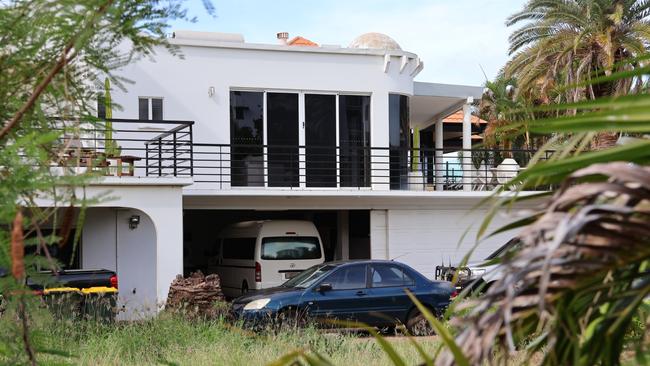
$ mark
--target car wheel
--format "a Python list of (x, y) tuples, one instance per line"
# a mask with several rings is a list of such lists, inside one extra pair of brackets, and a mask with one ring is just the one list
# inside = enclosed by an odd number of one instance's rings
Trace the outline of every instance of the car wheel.
[(242, 284), (241, 291), (241, 295), (244, 295), (248, 293), (249, 292), (249, 288), (248, 287), (247, 282), (243, 282)]
[(306, 321), (304, 315), (294, 309), (285, 309), (280, 312), (277, 316), (276, 322), (278, 330), (292, 330), (296, 329), (305, 325)]
[(420, 309), (414, 308), (410, 313), (406, 323), (406, 328), (411, 335), (416, 336), (429, 336), (435, 334), (434, 330), (432, 326), (429, 322), (419, 310)]
[(388, 336), (393, 336), (397, 334), (397, 326), (393, 325), (391, 326), (387, 326), (379, 328), (380, 334)]

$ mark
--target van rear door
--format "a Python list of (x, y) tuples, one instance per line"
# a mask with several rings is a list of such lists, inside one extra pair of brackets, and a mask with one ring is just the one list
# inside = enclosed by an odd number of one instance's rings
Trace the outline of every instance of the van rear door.
[(323, 262), (323, 256), (321, 243), (317, 236), (278, 236), (276, 237), (265, 237), (261, 239), (260, 254), (260, 258), (262, 270), (262, 279), (263, 287), (269, 287), (278, 285), (293, 277), (304, 270), (312, 266)]

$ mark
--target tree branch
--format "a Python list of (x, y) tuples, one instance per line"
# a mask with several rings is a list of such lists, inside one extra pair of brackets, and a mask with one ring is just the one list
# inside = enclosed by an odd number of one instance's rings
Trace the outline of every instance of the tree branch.
[(27, 316), (25, 306), (24, 294), (20, 294), (17, 306), (18, 306), (18, 314), (21, 321), (22, 329), (22, 337), (24, 345), (25, 351), (32, 366), (36, 366), (37, 364), (34, 352), (31, 346), (29, 339), (29, 330)]
[(51, 82), (54, 77), (61, 71), (66, 64), (73, 60), (77, 53), (76, 49), (70, 57), (67, 57), (79, 37), (88, 29), (93, 28), (95, 21), (106, 12), (113, 0), (108, 0), (105, 4), (96, 11), (90, 21), (87, 28), (76, 34), (68, 43), (64, 49), (58, 61), (42, 81), (36, 87), (28, 99), (5, 126), (0, 131), (0, 141), (20, 122), (25, 113), (32, 108), (45, 89)]

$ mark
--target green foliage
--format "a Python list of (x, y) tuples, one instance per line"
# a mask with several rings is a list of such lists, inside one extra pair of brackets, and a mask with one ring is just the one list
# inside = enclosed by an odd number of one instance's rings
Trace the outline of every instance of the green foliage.
[[(598, 98), (603, 96), (628, 93), (632, 85), (632, 79), (620, 78), (613, 83), (589, 84), (582, 88), (578, 87), (579, 83), (590, 80), (597, 73), (609, 74), (643, 66), (644, 62), (635, 62), (635, 58), (646, 53), (650, 38), (650, 24), (648, 20), (650, 4), (642, 0), (531, 0), (518, 12), (508, 18), (506, 25), (522, 25), (510, 35), (510, 52), (513, 56), (504, 69), (506, 76), (517, 78), (522, 93), (546, 103), (552, 101), (556, 103)], [(637, 79), (636, 88), (640, 87), (641, 80)], [(563, 88), (572, 85), (576, 87)]]
[(112, 119), (112, 105), (111, 90), (110, 79), (106, 76), (104, 84), (104, 104), (106, 121), (104, 125), (105, 130), (105, 149), (107, 156), (112, 157), (119, 156), (121, 150), (117, 143), (113, 138), (113, 129), (112, 122), (109, 120)]
[[(356, 333), (327, 333), (315, 328), (310, 328), (281, 332), (264, 332), (254, 333), (238, 327), (225, 319), (218, 319), (211, 321), (190, 321), (172, 314), (162, 313), (157, 318), (138, 322), (108, 324), (80, 321), (56, 322), (45, 312), (35, 311), (33, 317), (36, 325), (35, 345), (40, 351), (49, 350), (39, 356), (43, 364), (116, 365), (139, 365), (162, 364), (189, 365), (262, 365), (267, 364), (288, 365), (297, 360), (303, 364), (318, 365), (389, 365), (394, 364), (372, 337)], [(386, 339), (407, 365), (413, 365), (423, 361), (421, 356), (405, 337)], [(430, 352), (438, 348), (439, 342), (434, 339), (418, 340), (421, 347)], [(7, 353), (0, 353), (0, 364), (14, 363)]]
[[(19, 254), (10, 255), (10, 231), (18, 210), (24, 214), (23, 229), (26, 245), (36, 246), (36, 250), (45, 256), (26, 256), (25, 261), (28, 276), (37, 276), (36, 268), (57, 268), (62, 265), (53, 260), (44, 260), (48, 251), (46, 244), (57, 243), (70, 232), (43, 235), (43, 225), (61, 225), (60, 207), (84, 207), (98, 198), (85, 198), (79, 189), (99, 175), (93, 172), (81, 173), (67, 167), (72, 164), (69, 140), (86, 136), (96, 127), (102, 130), (95, 117), (95, 103), (105, 77), (122, 89), (126, 81), (114, 75), (112, 71), (136, 58), (151, 55), (154, 46), (164, 46), (173, 53), (178, 53), (166, 41), (167, 23), (170, 19), (187, 18), (182, 2), (162, 2), (155, 0), (100, 0), (68, 1), (13, 0), (3, 2), (0, 9), (0, 123), (0, 267), (7, 269), (21, 260)], [(3, 327), (0, 349), (13, 360), (37, 362), (30, 350), (30, 334), (37, 336), (39, 329), (30, 329), (27, 313), (33, 309), (32, 298), (25, 294), (24, 278), (0, 277), (0, 290), (8, 310), (1, 320), (19, 318), (18, 326)], [(14, 241), (15, 247), (20, 247), (19, 241)]]
[(420, 129), (416, 127), (413, 130), (413, 145), (411, 151), (411, 172), (419, 172), (420, 154)]
[[(495, 195), (496, 202), (491, 212), (529, 197), (517, 195), (506, 199), (496, 196), (504, 190), (529, 188), (545, 184), (560, 186), (548, 203), (507, 227), (511, 229), (526, 226), (520, 235), (525, 244), (523, 250), (502, 264), (503, 279), (494, 284), (465, 318), (466, 327), (455, 339), (461, 344), (486, 344), (473, 349), (463, 345), (463, 350), (474, 363), (525, 345), (531, 353), (544, 351), (545, 357), (540, 362), (551, 365), (620, 364), (624, 350), (631, 347), (640, 358), (647, 352), (644, 333), (647, 317), (643, 300), (650, 292), (647, 274), (650, 238), (647, 231), (650, 224), (647, 208), (650, 203), (648, 165), (650, 161), (650, 141), (643, 134), (647, 131), (649, 102), (647, 93), (620, 97), (607, 97), (594, 100), (537, 108), (542, 112), (556, 111), (565, 117), (548, 116), (528, 123), (511, 125), (509, 133), (519, 136), (528, 130), (551, 135), (547, 146), (557, 150), (548, 161), (537, 162), (535, 157), (529, 166)], [(639, 137), (635, 140), (606, 150), (584, 151), (597, 132), (612, 132), (626, 131)], [(630, 73), (614, 74), (607, 77), (607, 82), (628, 77)], [(635, 69), (635, 76), (644, 76), (648, 68)], [(451, 352), (446, 352), (445, 361), (453, 359)], [(490, 220), (490, 215), (481, 228)]]

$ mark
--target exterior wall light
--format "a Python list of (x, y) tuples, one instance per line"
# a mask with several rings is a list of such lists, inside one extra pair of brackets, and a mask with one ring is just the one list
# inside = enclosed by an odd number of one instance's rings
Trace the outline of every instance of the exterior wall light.
[(129, 228), (132, 230), (136, 229), (138, 226), (140, 222), (140, 216), (138, 215), (131, 215), (129, 219)]
[(210, 97), (214, 96), (215, 92), (215, 88), (214, 86), (210, 86), (208, 90), (208, 96)]

